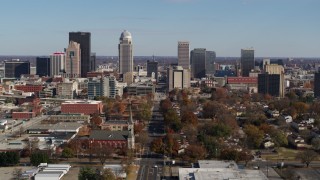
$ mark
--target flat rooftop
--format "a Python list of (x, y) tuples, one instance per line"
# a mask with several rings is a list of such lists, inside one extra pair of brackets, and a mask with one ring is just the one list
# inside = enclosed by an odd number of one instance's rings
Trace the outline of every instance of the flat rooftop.
[(76, 100), (72, 101), (66, 101), (61, 104), (98, 104), (103, 102), (101, 101), (87, 100)]
[(187, 180), (185, 179), (192, 180), (219, 180), (230, 179), (245, 180), (249, 179), (260, 180), (268, 180), (268, 179), (261, 170), (238, 170), (222, 168), (179, 168), (179, 180)]
[(198, 160), (199, 167), (202, 168), (227, 168), (238, 169), (238, 167), (235, 161), (224, 161), (208, 160)]

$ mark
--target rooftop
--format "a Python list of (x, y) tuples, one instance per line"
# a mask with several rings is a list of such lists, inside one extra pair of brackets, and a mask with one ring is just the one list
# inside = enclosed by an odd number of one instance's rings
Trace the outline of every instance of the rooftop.
[(89, 137), (90, 139), (101, 140), (123, 140), (123, 141), (127, 140), (128, 137), (130, 133), (129, 131), (113, 131), (97, 130), (92, 130), (90, 135)]
[(62, 103), (62, 105), (65, 104), (97, 104), (101, 103), (101, 101), (87, 100), (73, 100), (71, 101), (66, 101)]

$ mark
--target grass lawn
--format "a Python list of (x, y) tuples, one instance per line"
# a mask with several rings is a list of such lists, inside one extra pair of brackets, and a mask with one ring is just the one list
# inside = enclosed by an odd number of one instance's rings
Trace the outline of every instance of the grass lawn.
[(276, 151), (279, 153), (275, 154), (272, 154), (262, 155), (263, 160), (264, 159), (268, 158), (268, 160), (287, 159), (285, 160), (295, 160), (296, 156), (296, 154), (300, 152), (299, 150), (290, 149), (281, 147)]

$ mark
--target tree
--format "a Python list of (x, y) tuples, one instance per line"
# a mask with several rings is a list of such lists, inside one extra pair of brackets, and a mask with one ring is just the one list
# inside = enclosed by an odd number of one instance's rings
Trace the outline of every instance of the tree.
[(258, 148), (259, 148), (263, 140), (264, 134), (264, 132), (258, 129), (256, 126), (252, 125), (246, 125), (244, 128), (244, 132), (246, 133), (247, 137), (247, 143), (249, 147)]
[(247, 166), (248, 162), (254, 159), (254, 157), (250, 152), (250, 151), (245, 149), (243, 150), (240, 152), (239, 151), (238, 158), (239, 158), (238, 161), (243, 161), (245, 162), (245, 166)]
[(90, 121), (93, 126), (99, 126), (102, 122), (102, 118), (98, 115), (100, 114), (93, 114), (93, 115)]
[(204, 130), (208, 135), (216, 137), (227, 137), (231, 135), (231, 131), (232, 131), (230, 127), (222, 123), (218, 123), (212, 124), (213, 123), (209, 123), (205, 125)]
[(99, 145), (94, 148), (94, 152), (98, 158), (102, 166), (104, 164), (107, 159), (112, 157), (112, 155), (114, 152), (114, 148), (108, 145)]
[(196, 126), (198, 123), (198, 118), (193, 112), (187, 111), (188, 112), (184, 112), (182, 113), (181, 122), (185, 124), (193, 124), (191, 125)]
[(303, 115), (302, 114), (307, 112), (309, 108), (308, 104), (307, 104), (303, 102), (296, 102), (292, 104), (293, 106), (296, 110), (299, 116)]
[(215, 137), (207, 135), (202, 131), (198, 137), (199, 141), (202, 142), (206, 149), (208, 153), (209, 158), (216, 157), (218, 157), (220, 146), (221, 144)]
[(47, 153), (41, 152), (33, 152), (30, 157), (30, 163), (35, 166), (37, 166), (41, 163), (48, 163), (49, 159), (49, 157)]
[(216, 118), (218, 114), (221, 114), (226, 112), (226, 109), (224, 105), (216, 101), (208, 101), (210, 102), (206, 102), (203, 106), (203, 114), (204, 118)]
[(320, 151), (320, 138), (318, 137), (314, 138), (313, 138), (311, 142), (312, 145), (314, 149), (318, 151), (319, 149)]
[(169, 127), (176, 132), (180, 130), (181, 130), (182, 126), (181, 121), (179, 117), (174, 109), (169, 109), (164, 115), (164, 119), (165, 125)]
[(147, 144), (149, 139), (148, 133), (145, 131), (141, 131), (143, 132), (140, 132), (136, 138), (136, 142), (141, 144), (143, 146)]
[(92, 168), (88, 167), (81, 167), (78, 177), (79, 180), (85, 180), (98, 179), (99, 178), (95, 171)]
[(170, 100), (171, 99), (166, 98), (168, 99), (161, 100), (160, 104), (160, 108), (163, 113), (166, 113), (171, 107), (172, 109), (172, 104)]
[(288, 145), (288, 141), (286, 136), (282, 131), (278, 129), (274, 129), (270, 134), (270, 135), (272, 139), (275, 144), (276, 148), (277, 147), (287, 146)]
[(300, 163), (306, 164), (307, 167), (309, 167), (309, 164), (316, 159), (318, 155), (315, 151), (311, 150), (307, 150), (303, 151), (299, 153), (296, 155), (296, 159), (300, 160), (302, 162)]
[(151, 108), (149, 104), (145, 103), (143, 103), (139, 105), (139, 109), (136, 114), (137, 118), (144, 121), (150, 121), (150, 120), (152, 116)]
[(74, 151), (70, 148), (67, 147), (63, 149), (61, 157), (62, 156), (64, 158), (68, 158), (66, 159), (74, 157)]
[(204, 147), (197, 145), (189, 145), (185, 150), (185, 152), (183, 156), (183, 160), (184, 159), (190, 162), (197, 162), (198, 160), (205, 159), (207, 152), (206, 154), (206, 149)]
[(225, 160), (233, 160), (237, 162), (239, 159), (239, 152), (237, 150), (233, 149), (223, 149), (220, 154), (220, 159)]
[(162, 138), (158, 137), (160, 138), (154, 139), (151, 143), (151, 150), (154, 152), (159, 153), (163, 153), (164, 151), (164, 146)]
[(102, 179), (107, 180), (116, 180), (116, 177), (112, 170), (109, 168), (107, 168), (103, 170)]

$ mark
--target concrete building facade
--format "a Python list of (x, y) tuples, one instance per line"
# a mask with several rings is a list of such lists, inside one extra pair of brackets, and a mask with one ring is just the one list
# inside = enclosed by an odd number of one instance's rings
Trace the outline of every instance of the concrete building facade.
[(57, 52), (50, 55), (50, 75), (51, 77), (55, 76), (60, 75), (65, 71), (65, 53), (61, 52)]
[(68, 48), (67, 47), (66, 52), (65, 71), (65, 77), (76, 78), (80, 77), (81, 75), (81, 55), (80, 44), (76, 42), (70, 40)]
[(187, 41), (179, 41), (178, 44), (178, 66), (180, 66), (184, 69), (190, 69), (190, 65), (189, 48), (189, 42)]
[(133, 72), (133, 51), (132, 38), (131, 33), (126, 30), (124, 30), (121, 34), (119, 41), (120, 40), (118, 47), (119, 53), (119, 72), (120, 74), (124, 74), (128, 72)]

